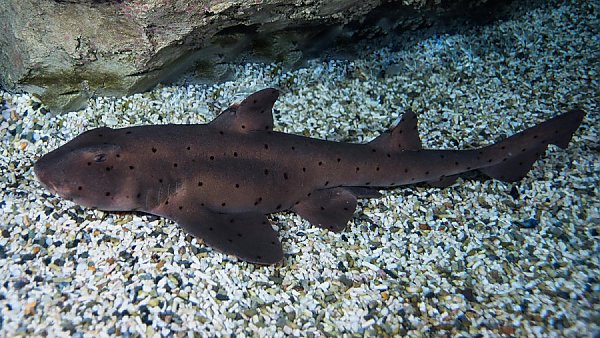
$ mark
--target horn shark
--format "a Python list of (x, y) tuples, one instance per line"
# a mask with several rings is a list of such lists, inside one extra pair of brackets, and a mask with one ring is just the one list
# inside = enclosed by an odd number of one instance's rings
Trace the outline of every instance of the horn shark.
[(355, 210), (358, 198), (378, 197), (377, 189), (424, 182), (441, 187), (451, 185), (460, 174), (476, 170), (492, 178), (508, 182), (522, 179), (550, 143), (565, 149), (585, 116), (583, 110), (573, 110), (509, 137), (495, 144), (472, 150), (423, 150), (417, 129), (417, 116), (409, 111), (404, 114), (398, 125), (366, 144), (333, 142), (273, 131), (272, 108), (279, 94), (278, 90), (269, 88), (250, 95), (239, 104), (233, 104), (208, 124), (190, 125), (151, 125), (114, 129), (103, 127), (87, 131), (39, 159), (34, 166), (34, 172), (43, 185), (52, 192), (83, 206), (110, 211), (139, 211), (165, 217), (179, 224), (189, 233), (222, 252), (252, 263), (274, 264), (283, 260), (282, 246), (266, 215), (290, 209), (315, 226), (339, 233), (346, 227)]

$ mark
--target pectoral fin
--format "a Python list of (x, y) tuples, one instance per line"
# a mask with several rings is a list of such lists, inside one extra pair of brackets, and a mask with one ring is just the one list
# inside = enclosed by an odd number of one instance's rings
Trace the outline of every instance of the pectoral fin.
[(356, 196), (349, 189), (339, 188), (334, 188), (319, 190), (312, 192), (310, 197), (302, 201), (291, 209), (314, 226), (316, 226), (336, 232), (339, 232), (345, 229), (356, 208), (357, 202)]
[(208, 245), (223, 253), (236, 256), (243, 260), (248, 262), (268, 265), (280, 262), (283, 258), (282, 246), (276, 233), (265, 215), (258, 213), (239, 213), (233, 214), (217, 213), (204, 208), (195, 208), (189, 211), (176, 209), (172, 210), (162, 207), (160, 214), (176, 222), (192, 235), (202, 239)]

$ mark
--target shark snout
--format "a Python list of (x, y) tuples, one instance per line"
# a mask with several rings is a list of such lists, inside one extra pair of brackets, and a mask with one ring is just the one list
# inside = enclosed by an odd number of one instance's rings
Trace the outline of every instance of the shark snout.
[(56, 178), (63, 177), (65, 175), (61, 173), (59, 169), (51, 165), (45, 156), (41, 158), (34, 164), (33, 169), (34, 173), (38, 180), (43, 186), (49, 190), (54, 193), (59, 193), (58, 188), (62, 185), (58, 182)]

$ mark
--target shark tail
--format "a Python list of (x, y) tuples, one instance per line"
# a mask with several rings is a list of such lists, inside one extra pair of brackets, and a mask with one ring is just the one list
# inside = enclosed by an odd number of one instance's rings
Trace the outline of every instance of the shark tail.
[(578, 128), (582, 121), (585, 114), (583, 110), (575, 109), (532, 127), (514, 135), (496, 144), (487, 147), (486, 152), (493, 158), (502, 158), (502, 161), (487, 167), (480, 168), (479, 171), (492, 178), (508, 182), (513, 182), (519, 180), (525, 176), (531, 168), (533, 164), (545, 151), (549, 144), (554, 144), (563, 149), (567, 147), (574, 133)]

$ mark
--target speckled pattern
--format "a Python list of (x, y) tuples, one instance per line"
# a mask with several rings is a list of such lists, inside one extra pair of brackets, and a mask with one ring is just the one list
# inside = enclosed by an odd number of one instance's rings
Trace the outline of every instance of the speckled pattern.
[[(588, 336), (598, 333), (600, 302), (599, 234), (600, 229), (598, 108), (599, 10), (597, 2), (569, 1), (563, 4), (531, 10), (510, 20), (449, 35), (419, 39), (398, 53), (385, 48), (368, 51), (356, 61), (315, 60), (301, 70), (286, 72), (277, 65), (231, 66), (236, 80), (215, 86), (183, 85), (117, 99), (97, 97), (85, 111), (52, 117), (34, 97), (2, 93), (0, 200), (0, 335), (5, 336), (189, 336), (274, 336), (379, 335)], [(290, 212), (271, 216), (286, 253), (282, 266), (258, 267), (215, 252), (164, 219), (139, 214), (111, 213), (83, 208), (47, 193), (33, 177), (32, 164), (37, 158), (85, 130), (100, 126), (118, 127), (161, 123), (205, 123), (234, 101), (268, 85), (280, 88), (283, 94), (275, 106), (275, 129), (286, 132), (341, 141), (366, 142), (392, 125), (403, 110), (412, 109), (420, 113), (420, 133), (425, 147), (451, 149), (470, 148), (490, 143), (572, 108), (581, 107), (589, 113), (566, 151), (552, 146), (523, 181), (511, 185), (493, 180), (461, 180), (450, 188), (438, 189), (420, 185), (385, 191), (382, 199), (362, 200), (347, 232), (339, 234), (317, 229)]]

